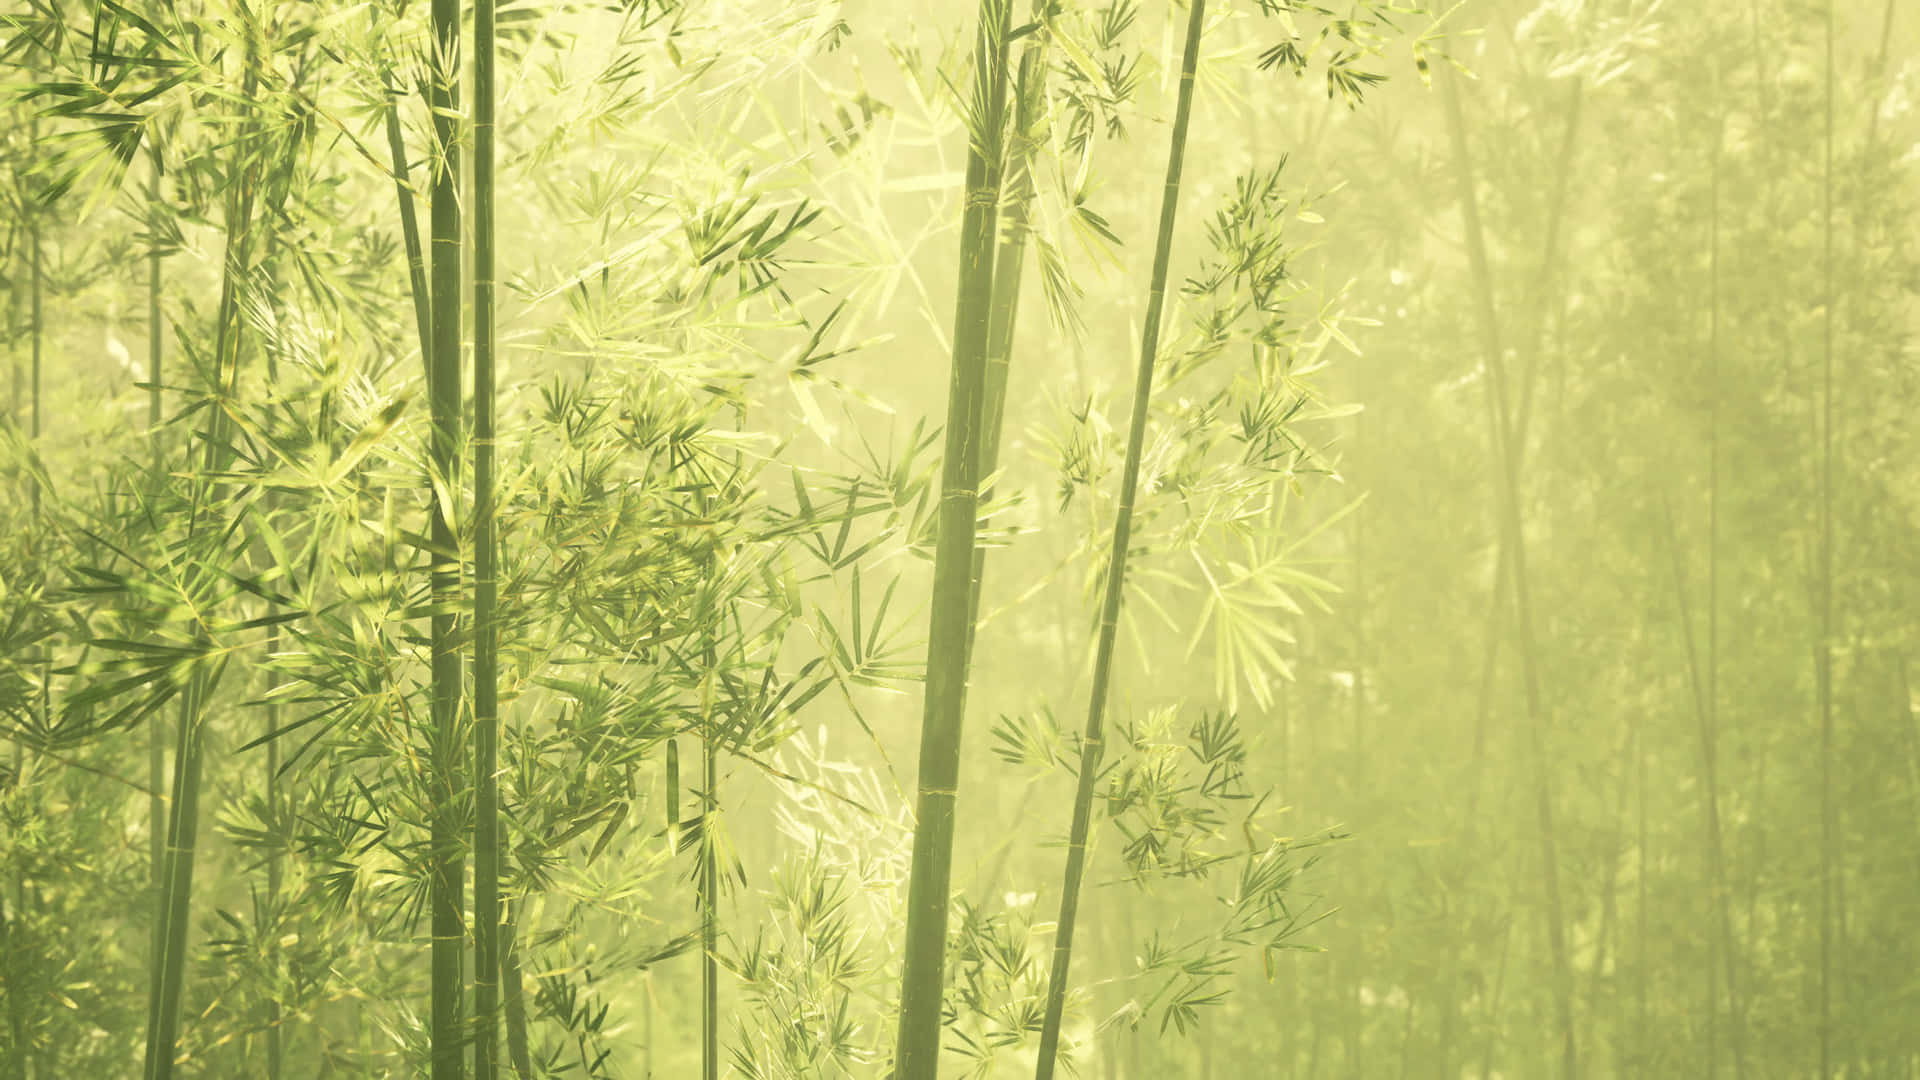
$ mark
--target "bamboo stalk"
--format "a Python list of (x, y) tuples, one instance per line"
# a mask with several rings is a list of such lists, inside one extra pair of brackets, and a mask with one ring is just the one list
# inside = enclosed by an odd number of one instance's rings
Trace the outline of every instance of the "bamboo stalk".
[(1547, 720), (1539, 683), (1519, 500), (1517, 435), (1507, 404), (1505, 365), (1492, 291), (1491, 274), (1475, 191), (1456, 77), (1445, 78), (1450, 131), (1460, 175), (1461, 197), (1468, 250), (1474, 278), (1487, 379), (1488, 412), (1500, 470), (1500, 524), (1509, 552), (1528, 725), (1528, 738), (1535, 771), (1535, 803), (1540, 832), (1542, 871), (1547, 897), (1547, 928), (1554, 969), (1554, 993), (1561, 1040), (1561, 1071), (1566, 1080), (1577, 1080), (1578, 1060), (1572, 1004), (1572, 976), (1559, 878), (1557, 845), (1543, 733)]
[(1650, 1014), (1648, 968), (1648, 875), (1647, 753), (1644, 743), (1643, 726), (1636, 713), (1634, 728), (1636, 774), (1636, 814), (1637, 836), (1635, 965), (1637, 1021), (1634, 1027), (1634, 1058), (1633, 1077), (1645, 1077), (1647, 1070)]
[(1706, 692), (1702, 747), (1709, 811), (1710, 866), (1720, 954), (1726, 981), (1731, 1042), (1736, 1080), (1746, 1080), (1748, 1073), (1744, 1025), (1745, 1011), (1738, 977), (1737, 946), (1731, 923), (1729, 873), (1726, 867), (1724, 831), (1719, 812), (1718, 745), (1719, 719), (1719, 571), (1721, 350), (1720, 335), (1720, 220), (1724, 118), (1716, 129), (1710, 168), (1709, 456)]
[[(713, 718), (709, 714), (702, 742), (704, 780), (702, 794), (702, 837), (699, 896), (702, 946), (702, 1071), (704, 1080), (718, 1080), (720, 1069), (718, 1031), (719, 1017), (718, 994), (717, 905), (718, 875), (715, 827), (717, 811), (717, 756)], [(710, 672), (714, 664), (710, 651), (708, 662)]]
[[(166, 891), (160, 967), (152, 982), (144, 1071), (147, 1080), (171, 1080), (184, 992), (186, 949), (196, 862), (206, 706), (224, 670), (224, 662), (214, 669), (196, 665), (182, 693), (174, 762), (166, 858)], [(217, 313), (214, 377), (216, 391), (229, 399), (237, 395), (241, 331), (240, 293), (250, 269), (251, 229), (261, 162), (254, 139), (243, 138), (239, 145), (237, 190), (229, 191), (221, 293)], [(213, 503), (211, 488), (232, 455), (226, 435), (226, 409), (208, 409), (201, 474), (193, 480), (188, 529), (190, 537), (199, 529), (202, 515)], [(242, 97), (251, 100), (258, 86), (259, 59), (254, 26), (249, 24)], [(190, 595), (198, 592), (204, 575), (196, 572), (187, 590)]]
[[(29, 427), (30, 443), (37, 454), (41, 423), (41, 383), (44, 328), (44, 281), (40, 224), (41, 207), (35, 206), (26, 212), (29, 267), (29, 336), (30, 340)], [(32, 1056), (27, 1024), (25, 994), (9, 994), (9, 1015), (18, 1075), (26, 1077), (29, 1063), (39, 1064)], [(24, 867), (17, 869), (13, 881), (13, 912), (16, 921), (27, 909), (27, 873)], [(41, 494), (37, 471), (29, 471), (28, 478), (32, 511), (31, 519), (36, 530), (41, 522)], [(22, 745), (16, 740), (13, 745), (13, 773), (17, 786), (25, 783), (25, 764)], [(12, 941), (13, 930), (9, 927), (9, 973), (19, 968), (19, 946)], [(38, 145), (37, 111), (29, 114), (29, 145)], [(42, 1075), (37, 1080), (47, 1080), (43, 1070), (37, 1069)]]
[[(1666, 535), (1694, 706), (1704, 793), (1703, 824), (1710, 895), (1709, 961), (1706, 967), (1707, 989), (1705, 1032), (1707, 1043), (1707, 1076), (1718, 1075), (1718, 1015), (1720, 1008), (1719, 975), (1728, 945), (1716, 767), (1715, 763), (1711, 644), (1704, 664), (1694, 639), (1692, 614), (1671, 507), (1663, 501)], [(1733, 998), (1729, 960), (1729, 1003)], [(1708, 621), (1711, 628), (1714, 618), (1709, 612)]]
[(1204, 28), (1205, 0), (1190, 0), (1175, 116), (1171, 137), (1129, 426), (1129, 432), (1107, 570), (1086, 725), (1082, 740), (1076, 791), (1046, 1004), (1036, 1065), (1036, 1080), (1049, 1080), (1053, 1076), (1060, 1039), (1080, 891), (1083, 877), (1094, 789), (1103, 748), (1103, 722), (1125, 579), (1125, 570), (1152, 389), (1193, 96), (1200, 40)]
[(476, 805), (474, 889), (475, 967), (474, 1080), (496, 1080), (499, 1072), (499, 950), (501, 849), (498, 776), (498, 628), (496, 614), (498, 580), (495, 493), (495, 139), (495, 0), (474, 0), (473, 320), (474, 426), (474, 734)]
[[(977, 477), (982, 485), (997, 472), (1003, 436), (1005, 408), (1027, 244), (1031, 231), (1031, 203), (1035, 196), (1033, 164), (1046, 102), (1047, 63), (1045, 31), (1032, 32), (1023, 48), (1015, 83), (1015, 115), (1003, 172), (1004, 197), (1000, 202), (999, 238), (992, 264), (992, 283)], [(972, 556), (968, 634), (969, 666), (983, 592), (986, 548), (976, 545)], [(1035, 0), (1031, 17), (1036, 24), (1044, 22), (1049, 0)], [(991, 498), (993, 489), (982, 487), (979, 498), (983, 503)]]
[(1831, 1077), (1832, 1029), (1831, 984), (1836, 829), (1832, 784), (1833, 758), (1832, 671), (1832, 588), (1833, 338), (1835, 296), (1833, 277), (1834, 3), (1828, 0), (1824, 7), (1825, 80), (1822, 197), (1823, 231), (1823, 302), (1820, 424), (1818, 641), (1816, 651), (1816, 688), (1819, 723), (1820, 823), (1821, 827), (1818, 1008), (1818, 1061), (1821, 1080)]
[(944, 958), (973, 599), (972, 570), (976, 533), (981, 431), (991, 308), (1006, 92), (1010, 0), (981, 0), (960, 262), (937, 541), (913, 848), (894, 1080), (934, 1080), (939, 1056)]
[[(162, 374), (161, 259), (157, 227), (149, 238), (148, 267), (148, 426), (152, 491), (158, 496), (163, 478), (160, 425), (163, 408)], [(155, 911), (150, 968), (157, 972), (161, 943), (161, 912), (164, 884), (166, 802), (163, 794), (165, 730), (158, 710), (149, 722), (149, 752), (148, 765), (151, 883)], [(161, 199), (162, 156), (157, 141), (149, 143), (150, 177), (149, 202), (156, 207)]]
[(385, 117), (385, 125), (401, 223), (404, 249), (407, 255), (410, 287), (423, 367), (430, 365), (433, 339), (431, 299), (421, 238), (398, 110), (398, 91), (389, 87), (389, 99)]
[(457, 615), (462, 598), (454, 502), (457, 498), (461, 439), (461, 217), (456, 191), (460, 168), (457, 122), (460, 25), (460, 0), (433, 0), (431, 11), (433, 39), (429, 95), (435, 151), (432, 171), (431, 220), (430, 486), (431, 728), (429, 753), (431, 960), (430, 1056), (432, 1080), (463, 1080), (464, 916), (464, 839), (459, 832), (455, 802), (464, 787), (459, 760), (462, 681)]
[(523, 984), (517, 941), (518, 910), (525, 900), (524, 896), (503, 906), (501, 929), (501, 975), (503, 986), (503, 1000), (508, 1054), (518, 1080), (532, 1080), (533, 1076), (528, 1036)]

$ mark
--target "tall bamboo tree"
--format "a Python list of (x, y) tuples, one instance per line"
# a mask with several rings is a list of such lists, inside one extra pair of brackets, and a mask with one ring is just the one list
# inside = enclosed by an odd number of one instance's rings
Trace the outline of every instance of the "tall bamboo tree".
[(1818, 984), (1818, 1067), (1821, 1080), (1831, 1077), (1832, 1025), (1831, 986), (1837, 839), (1833, 796), (1832, 621), (1833, 597), (1833, 353), (1834, 308), (1838, 301), (1833, 289), (1834, 234), (1833, 179), (1834, 110), (1834, 3), (1829, 0), (1824, 7), (1825, 68), (1822, 195), (1822, 359), (1820, 388), (1819, 527), (1815, 669), (1819, 735), (1820, 877)]
[(1103, 728), (1139, 476), (1155, 370), (1199, 50), (1205, 15), (1205, 0), (1190, 0), (1175, 112), (1162, 196), (1121, 483), (1105, 580), (1087, 720), (1083, 734), (1062, 891), (1035, 1074), (1038, 1080), (1049, 1080), (1055, 1070), (1096, 783), (1104, 741)]
[[(211, 666), (203, 662), (192, 667), (181, 695), (168, 820), (164, 914), (159, 965), (152, 981), (144, 1070), (147, 1080), (171, 1080), (185, 985), (185, 964), (197, 854), (207, 705), (226, 667), (223, 659)], [(237, 393), (240, 368), (243, 297), (252, 269), (253, 216), (265, 166), (263, 122), (249, 116), (234, 144), (235, 158), (226, 180), (225, 240), (210, 389), (217, 396), (231, 401)], [(217, 512), (214, 487), (232, 459), (227, 408), (207, 409), (199, 471), (189, 478), (188, 534), (190, 541)], [(245, 37), (241, 101), (253, 102), (261, 74), (262, 27), (250, 18), (241, 27)], [(211, 575), (198, 569), (190, 573), (185, 593), (197, 597)], [(202, 645), (209, 645), (204, 627), (195, 629)]]
[(498, 803), (498, 627), (496, 622), (497, 568), (494, 477), (495, 455), (495, 169), (495, 0), (474, 0), (473, 171), (474, 203), (473, 243), (474, 497), (474, 734), (476, 803), (474, 893), (475, 963), (475, 1080), (497, 1080), (499, 1040), (500, 818)]
[(1456, 75), (1445, 77), (1449, 128), (1458, 176), (1466, 242), (1474, 283), (1486, 378), (1488, 424), (1494, 445), (1499, 495), (1497, 517), (1507, 556), (1506, 571), (1512, 586), (1527, 720), (1525, 735), (1532, 760), (1535, 807), (1541, 846), (1541, 868), (1546, 894), (1546, 928), (1554, 970), (1553, 987), (1561, 1046), (1561, 1071), (1566, 1080), (1579, 1076), (1572, 1001), (1572, 973), (1560, 885), (1556, 832), (1544, 740), (1547, 722), (1535, 647), (1519, 497), (1519, 433), (1510, 412), (1504, 353), (1494, 301), (1491, 272), (1468, 149)]
[[(1034, 171), (1046, 116), (1047, 53), (1048, 31), (1041, 28), (1048, 15), (1052, 0), (1034, 0), (1032, 15), (1034, 29), (1024, 44), (1013, 84), (1014, 113), (1006, 147), (1003, 177), (1005, 190), (999, 204), (999, 239), (992, 263), (993, 277), (989, 318), (978, 471), (979, 482), (986, 483), (998, 469), (1025, 257), (1031, 231), (1032, 203), (1036, 194)], [(972, 558), (968, 633), (969, 662), (982, 599), (987, 548), (976, 545)], [(981, 501), (991, 498), (991, 488), (980, 491)]]
[(969, 141), (949, 397), (941, 487), (924, 705), (894, 1080), (934, 1080), (938, 1062), (951, 869), (973, 604), (972, 586), (986, 366), (992, 309), (994, 258), (1003, 160), (1011, 0), (980, 0), (973, 92), (966, 111)]
[(460, 6), (458, 0), (433, 0), (429, 100), (433, 136), (431, 214), (431, 310), (429, 499), (430, 503), (431, 703), (429, 753), (431, 964), (430, 1052), (432, 1080), (460, 1080), (463, 1074), (464, 908), (465, 838), (461, 835), (458, 802), (463, 793), (459, 730), (462, 701), (462, 667), (457, 638), (461, 591), (458, 541), (455, 525), (461, 429), (461, 216), (455, 187), (459, 181), (458, 82), (460, 67)]
[[(158, 494), (163, 475), (160, 427), (163, 404), (163, 350), (161, 307), (161, 276), (162, 254), (157, 215), (160, 207), (163, 160), (156, 136), (148, 144), (151, 173), (147, 200), (151, 215), (148, 257), (148, 428), (152, 491)], [(151, 969), (157, 972), (161, 938), (161, 906), (164, 893), (166, 802), (163, 794), (165, 729), (157, 713), (150, 722), (148, 766), (151, 878), (155, 909)]]

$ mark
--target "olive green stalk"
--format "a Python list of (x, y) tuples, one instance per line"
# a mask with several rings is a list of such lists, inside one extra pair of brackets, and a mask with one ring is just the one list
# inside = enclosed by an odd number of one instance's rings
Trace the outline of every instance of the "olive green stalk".
[(516, 922), (520, 906), (525, 902), (523, 896), (504, 906), (501, 928), (501, 972), (508, 1053), (518, 1080), (532, 1080), (533, 1075), (527, 1030), (526, 1010), (517, 944)]
[(1824, 8), (1825, 80), (1822, 197), (1823, 230), (1822, 341), (1820, 416), (1818, 639), (1815, 654), (1817, 707), (1819, 719), (1820, 859), (1818, 1055), (1820, 1080), (1831, 1077), (1832, 1023), (1831, 991), (1834, 914), (1836, 826), (1833, 793), (1832, 624), (1833, 594), (1833, 338), (1836, 297), (1833, 286), (1834, 0), (1828, 0)]
[[(989, 318), (978, 472), (980, 483), (985, 484), (998, 471), (1008, 386), (1026, 251), (1031, 231), (1031, 203), (1035, 197), (1034, 162), (1046, 113), (1047, 33), (1038, 29), (1027, 38), (1014, 79), (1014, 119), (1003, 168), (1004, 195), (1000, 201), (999, 238), (992, 266), (993, 278)], [(987, 548), (976, 545), (972, 559), (968, 632), (968, 663), (982, 601)], [(1034, 0), (1032, 19), (1037, 26), (1045, 18), (1050, 0)], [(979, 498), (983, 503), (992, 497), (992, 488), (982, 488)]]
[(1719, 956), (1726, 981), (1731, 1046), (1736, 1080), (1746, 1080), (1748, 1073), (1745, 1039), (1745, 1013), (1738, 975), (1738, 949), (1732, 926), (1729, 874), (1724, 853), (1724, 830), (1720, 817), (1718, 750), (1719, 712), (1719, 669), (1720, 471), (1721, 343), (1720, 339), (1721, 257), (1720, 231), (1723, 133), (1724, 118), (1716, 128), (1710, 166), (1709, 320), (1708, 525), (1705, 691), (1700, 730), (1702, 771), (1707, 802), (1708, 854)]
[[(717, 758), (713, 716), (709, 711), (702, 740), (704, 778), (702, 798), (699, 905), (702, 937), (701, 968), (702, 1010), (701, 1014), (702, 1072), (704, 1080), (718, 1080), (720, 1073), (720, 1052), (718, 1034), (718, 978), (717, 910), (719, 878), (714, 830), (717, 812)], [(709, 648), (708, 667), (712, 672), (714, 661)]]
[[(148, 269), (148, 429), (153, 488), (157, 495), (163, 475), (160, 428), (163, 404), (162, 387), (161, 253), (157, 227), (149, 238)], [(155, 908), (151, 969), (157, 972), (161, 938), (161, 909), (164, 886), (166, 803), (163, 793), (165, 729), (157, 711), (150, 721), (148, 769), (151, 873), (150, 878)], [(157, 207), (161, 199), (162, 156), (157, 141), (149, 144), (150, 173), (149, 205)]]
[(459, 731), (463, 689), (457, 620), (461, 591), (458, 542), (454, 519), (461, 433), (461, 217), (456, 191), (460, 168), (457, 122), (460, 22), (460, 0), (432, 0), (433, 51), (429, 95), (435, 149), (432, 168), (431, 231), (430, 477), (431, 727), (429, 752), (431, 963), (430, 1050), (432, 1080), (462, 1080), (465, 923), (464, 918), (464, 837), (460, 835), (457, 802), (463, 790)]
[(976, 532), (981, 430), (993, 288), (993, 271), (1002, 165), (1002, 133), (1006, 102), (1010, 0), (982, 0), (961, 239), (960, 263), (929, 638), (925, 701), (919, 759), (915, 833), (910, 878), (895, 1080), (935, 1080), (940, 1044), (943, 972), (973, 597), (972, 571)]
[[(27, 240), (29, 265), (30, 437), (36, 449), (41, 426), (41, 377), (44, 324), (43, 318), (44, 276), (42, 270), (42, 240), (40, 230), (40, 206), (27, 209)], [(19, 1076), (26, 1077), (29, 1058), (25, 994), (13, 993), (7, 995), (10, 1028), (14, 1053), (12, 1067)], [(27, 874), (24, 867), (17, 869), (13, 882), (12, 908), (16, 921), (26, 910)], [(40, 492), (37, 472), (29, 472), (29, 484), (35, 525), (39, 524)], [(13, 742), (13, 772), (17, 783), (24, 783), (24, 757), (21, 742)], [(9, 924), (7, 959), (10, 973), (19, 970), (21, 958)], [(37, 113), (32, 113), (29, 120), (29, 145), (37, 145)], [(16, 381), (15, 405), (17, 411), (18, 397)]]
[(1512, 586), (1526, 711), (1528, 747), (1534, 761), (1534, 798), (1541, 845), (1542, 871), (1547, 899), (1546, 926), (1553, 966), (1553, 986), (1561, 1047), (1561, 1070), (1566, 1080), (1578, 1077), (1578, 1058), (1572, 1002), (1573, 986), (1559, 876), (1557, 842), (1543, 733), (1547, 723), (1533, 633), (1531, 601), (1519, 503), (1519, 433), (1507, 406), (1509, 399), (1501, 332), (1494, 306), (1491, 271), (1479, 212), (1456, 77), (1445, 78), (1449, 130), (1458, 173), (1468, 252), (1474, 283), (1487, 379), (1487, 412), (1499, 473), (1499, 527), (1508, 556), (1506, 566)]
[[(160, 963), (152, 982), (144, 1070), (145, 1080), (171, 1080), (184, 992), (186, 951), (197, 850), (198, 810), (203, 764), (205, 708), (224, 670), (224, 661), (213, 669), (198, 665), (189, 676), (181, 697), (169, 812)], [(214, 373), (216, 389), (229, 399), (237, 393), (242, 323), (240, 297), (250, 266), (252, 220), (262, 163), (254, 138), (241, 139), (239, 166), (228, 195), (222, 286), (216, 314)], [(193, 534), (213, 502), (211, 486), (231, 459), (225, 409), (208, 409), (200, 476), (193, 481), (188, 531)], [(250, 36), (242, 96), (251, 101), (258, 84), (258, 55)], [(202, 575), (198, 573), (185, 590), (191, 595), (199, 594)]]
[(1204, 23), (1205, 0), (1191, 0), (1154, 254), (1118, 506), (1114, 522), (1086, 724), (1083, 736), (1062, 892), (1035, 1075), (1038, 1080), (1048, 1080), (1054, 1073), (1066, 997), (1070, 962), (1090, 828), (1091, 811), (1103, 747), (1104, 716), (1125, 580), (1125, 569), (1150, 404), (1200, 44)]
[(495, 1080), (498, 1075), (499, 1018), (500, 830), (497, 771), (499, 723), (498, 694), (497, 557), (495, 511), (495, 177), (494, 0), (474, 0), (474, 142), (473, 309), (475, 543), (474, 584), (474, 735), (476, 802), (474, 893), (475, 959), (475, 1080)]
[(410, 287), (423, 365), (430, 365), (432, 353), (432, 308), (420, 233), (398, 111), (398, 93), (390, 88), (385, 121), (393, 177), (396, 185), (404, 248), (407, 255)]

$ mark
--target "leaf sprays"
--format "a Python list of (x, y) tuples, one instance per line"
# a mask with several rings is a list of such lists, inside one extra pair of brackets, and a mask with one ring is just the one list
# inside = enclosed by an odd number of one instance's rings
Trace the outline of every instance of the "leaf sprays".
[(969, 147), (931, 616), (899, 1024), (894, 1080), (934, 1080), (938, 1062), (951, 861), (972, 610), (972, 567), (976, 533), (981, 436), (1007, 92), (1007, 49), (1011, 0), (981, 0), (973, 92), (966, 113)]
[(1080, 887), (1083, 878), (1095, 779), (1100, 769), (1105, 708), (1125, 576), (1125, 567), (1156, 359), (1201, 34), (1203, 29), (1205, 0), (1191, 0), (1169, 153), (1123, 469), (1120, 500), (1116, 513), (1101, 613), (1087, 723), (1084, 731), (1059, 915), (1035, 1076), (1047, 1080), (1053, 1076), (1059, 1043)]

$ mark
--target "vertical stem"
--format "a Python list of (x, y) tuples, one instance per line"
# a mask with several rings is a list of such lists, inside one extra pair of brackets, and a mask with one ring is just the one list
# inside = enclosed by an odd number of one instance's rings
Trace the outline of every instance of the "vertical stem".
[(1648, 876), (1647, 753), (1644, 743), (1644, 727), (1636, 715), (1634, 730), (1636, 772), (1637, 833), (1636, 904), (1636, 947), (1635, 964), (1637, 1019), (1635, 1026), (1633, 1076), (1645, 1076), (1649, 1044), (1648, 945)]
[(508, 1052), (518, 1080), (532, 1080), (533, 1072), (527, 1034), (527, 1021), (516, 931), (519, 909), (525, 900), (521, 897), (503, 906), (501, 929), (501, 971)]
[(412, 186), (408, 178), (409, 173), (398, 109), (398, 91), (389, 88), (389, 100), (385, 118), (385, 125), (401, 223), (404, 248), (407, 255), (410, 287), (423, 366), (430, 365), (433, 349), (432, 305)]
[(1710, 224), (1709, 442), (1707, 639), (1705, 741), (1703, 748), (1710, 814), (1710, 852), (1720, 956), (1725, 974), (1736, 1080), (1746, 1080), (1748, 1073), (1746, 1048), (1744, 999), (1738, 977), (1738, 949), (1732, 926), (1730, 884), (1726, 864), (1724, 828), (1720, 819), (1718, 783), (1719, 555), (1721, 358), (1720, 353), (1720, 214), (1722, 128), (1717, 125), (1710, 175)]
[(1820, 494), (1819, 514), (1820, 542), (1818, 636), (1816, 651), (1816, 690), (1818, 699), (1821, 836), (1819, 955), (1819, 1077), (1831, 1077), (1831, 987), (1835, 845), (1834, 808), (1832, 793), (1832, 592), (1833, 338), (1835, 295), (1833, 285), (1834, 0), (1827, 0), (1824, 9), (1825, 76), (1822, 192), (1823, 242)]
[(1190, 0), (1176, 109), (1163, 190), (1119, 499), (1113, 528), (1086, 724), (1082, 740), (1076, 792), (1048, 991), (1036, 1066), (1036, 1080), (1051, 1080), (1059, 1045), (1080, 889), (1082, 884), (1094, 789), (1103, 747), (1103, 721), (1124, 586), (1125, 570), (1152, 389), (1191, 110), (1199, 46), (1204, 24), (1205, 0)]
[[(1019, 304), (1025, 253), (1031, 230), (1029, 208), (1035, 192), (1032, 170), (1040, 124), (1045, 116), (1046, 31), (1034, 31), (1023, 50), (1015, 83), (1015, 116), (1002, 178), (1006, 193), (1001, 202), (998, 246), (993, 258), (979, 443), (978, 480), (983, 484), (997, 471), (1005, 417), (1005, 404)], [(982, 597), (987, 549), (976, 545), (972, 555), (967, 647), (970, 660)], [(1033, 20), (1043, 21), (1049, 0), (1034, 0)], [(990, 488), (982, 488), (979, 498), (982, 503), (993, 496)]]
[[(714, 828), (717, 816), (717, 759), (713, 718), (709, 714), (703, 739), (702, 838), (700, 876), (700, 909), (702, 948), (702, 1080), (719, 1080), (717, 920), (716, 915), (718, 877)], [(709, 671), (712, 667), (712, 659), (709, 653)]]
[[(225, 667), (195, 666), (182, 693), (169, 811), (161, 966), (152, 981), (144, 1070), (146, 1080), (172, 1080), (184, 993), (186, 952), (197, 850), (198, 806), (203, 768), (205, 708)], [(242, 322), (241, 295), (251, 271), (251, 220), (262, 167), (257, 125), (249, 123), (238, 141), (226, 211), (226, 233), (221, 292), (217, 311), (212, 394), (230, 400), (237, 396)], [(209, 408), (199, 475), (191, 478), (187, 530), (190, 539), (200, 527), (202, 515), (216, 505), (213, 488), (232, 457), (226, 431), (226, 408)], [(243, 98), (251, 100), (258, 86), (258, 27), (249, 21), (242, 25), (248, 39), (244, 55)], [(191, 597), (200, 595), (203, 578), (196, 572), (185, 590)], [(202, 629), (199, 644), (207, 643)]]
[(1503, 928), (1501, 950), (1488, 1008), (1488, 1030), (1485, 1043), (1481, 1071), (1481, 1080), (1490, 1080), (1494, 1075), (1493, 1066), (1496, 1048), (1499, 1044), (1500, 1022), (1499, 1015), (1512, 940), (1512, 922), (1510, 917)]
[(499, 1027), (500, 825), (498, 771), (498, 700), (497, 551), (495, 509), (495, 162), (495, 0), (474, 0), (473, 175), (474, 197), (473, 247), (474, 541), (474, 781), (476, 788), (474, 895), (475, 1080), (496, 1080), (498, 1075)]
[[(149, 237), (148, 270), (148, 423), (152, 492), (159, 497), (163, 476), (160, 442), (160, 422), (162, 414), (162, 374), (163, 352), (161, 306), (161, 255), (157, 226)], [(158, 709), (149, 721), (149, 747), (148, 768), (151, 876), (155, 913), (151, 965), (157, 971), (161, 939), (161, 911), (164, 883), (166, 802), (163, 794), (165, 729)], [(157, 142), (149, 143), (149, 158), (152, 169), (149, 190), (150, 207), (160, 204), (163, 162)]]
[(1518, 482), (1519, 452), (1512, 417), (1508, 414), (1504, 358), (1492, 291), (1491, 272), (1479, 214), (1456, 77), (1445, 78), (1451, 136), (1459, 170), (1466, 238), (1476, 289), (1487, 376), (1488, 412), (1500, 468), (1500, 519), (1509, 552), (1528, 724), (1528, 734), (1535, 775), (1535, 803), (1540, 832), (1542, 868), (1547, 904), (1547, 931), (1554, 968), (1554, 993), (1561, 1040), (1561, 1069), (1565, 1080), (1578, 1080), (1578, 1060), (1572, 1008), (1572, 978), (1560, 887), (1556, 837), (1543, 730), (1547, 725), (1535, 651), (1523, 532), (1521, 528)]
[[(1725, 913), (1714, 738), (1711, 676), (1712, 662), (1711, 651), (1704, 665), (1695, 643), (1692, 615), (1677, 534), (1670, 505), (1663, 499), (1663, 518), (1693, 700), (1699, 744), (1701, 785), (1703, 789), (1702, 821), (1709, 888), (1709, 958), (1706, 969), (1705, 1025), (1707, 1076), (1718, 1075), (1718, 1028), (1720, 963), (1727, 943), (1722, 932)], [(1712, 559), (1712, 537), (1708, 556)], [(1709, 612), (1709, 628), (1713, 620)]]
[(896, 1080), (934, 1080), (939, 1055), (943, 980), (952, 856), (974, 593), (972, 585), (982, 427), (1007, 88), (1006, 59), (1011, 0), (981, 0), (973, 116), (982, 129), (970, 133), (950, 387), (942, 475), (924, 708), (918, 771), (915, 833), (911, 865), (895, 1071)]
[(430, 465), (431, 734), (429, 756), (431, 958), (430, 1056), (432, 1080), (463, 1080), (464, 854), (457, 803), (463, 789), (458, 751), (462, 688), (457, 619), (461, 598), (458, 538), (454, 518), (458, 488), (461, 417), (461, 217), (455, 189), (460, 169), (457, 125), (460, 24), (460, 0), (433, 0), (431, 11), (433, 38), (429, 93), (435, 149), (432, 171), (431, 224), (432, 347), (429, 385), (431, 401)]

